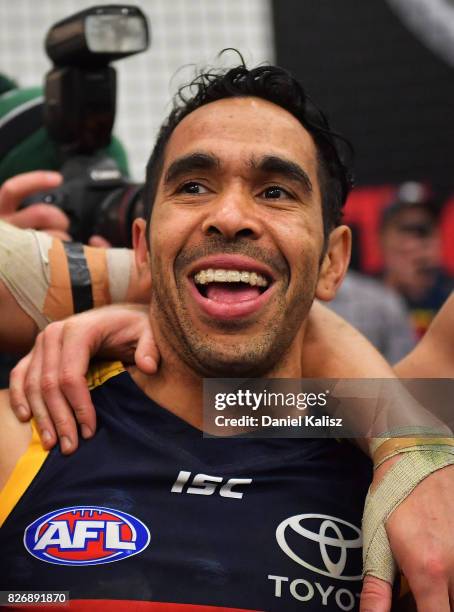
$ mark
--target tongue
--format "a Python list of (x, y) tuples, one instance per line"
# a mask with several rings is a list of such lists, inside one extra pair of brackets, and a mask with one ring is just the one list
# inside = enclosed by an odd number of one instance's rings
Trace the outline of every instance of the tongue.
[(260, 296), (260, 291), (258, 287), (254, 287), (244, 283), (218, 283), (209, 283), (207, 287), (206, 294), (207, 298), (216, 302), (233, 303), (246, 301), (254, 299)]

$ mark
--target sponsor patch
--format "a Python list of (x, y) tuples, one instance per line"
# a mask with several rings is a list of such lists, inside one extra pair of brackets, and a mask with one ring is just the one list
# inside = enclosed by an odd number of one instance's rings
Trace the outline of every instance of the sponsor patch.
[[(360, 581), (363, 575), (355, 573), (352, 569), (361, 567), (362, 540), (361, 530), (354, 525), (342, 519), (322, 514), (302, 514), (292, 516), (281, 522), (276, 531), (276, 541), (284, 553), (298, 564), (316, 573), (332, 578), (348, 581)], [(301, 557), (305, 554), (312, 556), (313, 560), (319, 559), (316, 566)]]
[(150, 535), (147, 526), (134, 516), (118, 510), (96, 506), (73, 506), (52, 511), (38, 518), (26, 528), (24, 535), (24, 546), (31, 555), (43, 561), (56, 564), (78, 566), (95, 565), (113, 562), (128, 558), (143, 551), (149, 545)]

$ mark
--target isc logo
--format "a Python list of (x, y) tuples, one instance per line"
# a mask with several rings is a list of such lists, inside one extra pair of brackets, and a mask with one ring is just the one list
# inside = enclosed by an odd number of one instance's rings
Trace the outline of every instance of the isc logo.
[(184, 470), (180, 471), (176, 480), (170, 492), (177, 493), (183, 493), (185, 485), (191, 483), (186, 489), (186, 494), (205, 495), (213, 495), (218, 491), (220, 496), (229, 498), (242, 499), (244, 493), (237, 490), (233, 492), (233, 487), (239, 487), (251, 484), (252, 479), (232, 478), (225, 481), (222, 477), (212, 476), (205, 474), (197, 474), (190, 480), (192, 473)]
[(51, 563), (67, 565), (93, 565), (113, 562), (127, 558), (144, 550), (149, 545), (150, 535), (148, 528), (136, 518), (118, 510), (95, 506), (75, 506), (57, 510), (42, 516), (27, 527), (24, 534), (24, 545), (28, 552), (38, 559)]

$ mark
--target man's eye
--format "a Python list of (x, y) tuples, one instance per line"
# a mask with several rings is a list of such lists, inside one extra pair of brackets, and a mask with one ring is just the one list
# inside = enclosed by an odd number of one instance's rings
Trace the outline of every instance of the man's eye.
[(277, 199), (292, 198), (291, 194), (286, 190), (279, 186), (275, 185), (266, 188), (262, 193), (263, 197), (270, 199)]
[(208, 190), (204, 186), (197, 182), (193, 181), (192, 181), (184, 184), (183, 184), (179, 190), (181, 193), (192, 194), (203, 194), (208, 193)]

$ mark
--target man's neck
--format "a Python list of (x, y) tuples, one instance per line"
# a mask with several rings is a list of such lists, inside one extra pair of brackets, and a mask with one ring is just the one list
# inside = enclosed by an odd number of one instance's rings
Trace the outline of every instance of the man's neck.
[[(171, 347), (164, 341), (156, 340), (161, 352), (161, 359), (158, 372), (152, 376), (145, 375), (134, 367), (129, 370), (133, 379), (143, 392), (160, 405), (199, 429), (203, 429), (203, 378), (191, 369)], [(264, 374), (262, 378), (302, 378), (301, 359), (305, 330), (303, 325), (292, 343), (292, 344), (273, 369)], [(226, 374), (219, 373), (219, 377), (229, 378), (227, 367)]]

